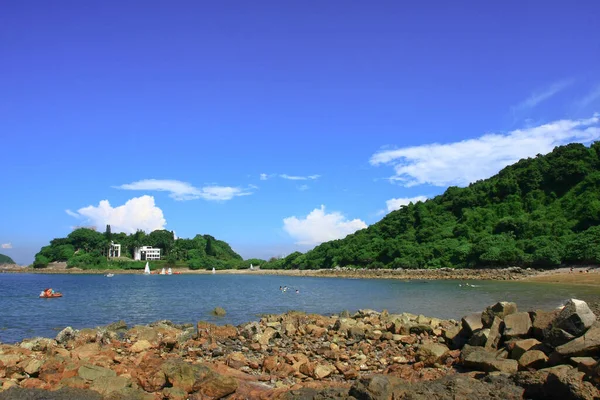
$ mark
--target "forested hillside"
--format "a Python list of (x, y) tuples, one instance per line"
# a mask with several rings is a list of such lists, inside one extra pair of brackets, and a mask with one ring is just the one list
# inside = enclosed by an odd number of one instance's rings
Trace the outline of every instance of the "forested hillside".
[(0, 264), (15, 264), (15, 262), (8, 256), (1, 254), (0, 255)]
[[(43, 247), (35, 257), (34, 267), (41, 268), (54, 261), (66, 261), (68, 267), (77, 267), (87, 269), (114, 268), (137, 269), (143, 268), (145, 262), (132, 262), (135, 247), (150, 246), (161, 249), (162, 262), (158, 263), (170, 266), (182, 266), (194, 269), (221, 269), (241, 267), (243, 261), (241, 256), (234, 252), (226, 242), (218, 240), (209, 235), (197, 235), (192, 239), (174, 239), (173, 232), (165, 230), (157, 230), (147, 234), (142, 230), (130, 235), (123, 233), (112, 233), (109, 224), (104, 233), (85, 228), (80, 228), (73, 231), (65, 238), (53, 239), (48, 246)], [(122, 258), (117, 260), (107, 258), (107, 252), (111, 242), (121, 245)]]
[(450, 187), (441, 195), (427, 201), (409, 205), (389, 214), (379, 222), (342, 239), (324, 243), (305, 254), (294, 253), (283, 259), (271, 260), (269, 268), (304, 269), (331, 268), (337, 266), (376, 268), (421, 268), (511, 266), (553, 267), (562, 264), (600, 264), (600, 141), (590, 147), (574, 144), (558, 147), (550, 154), (522, 160), (488, 179), (476, 182), (464, 188)]

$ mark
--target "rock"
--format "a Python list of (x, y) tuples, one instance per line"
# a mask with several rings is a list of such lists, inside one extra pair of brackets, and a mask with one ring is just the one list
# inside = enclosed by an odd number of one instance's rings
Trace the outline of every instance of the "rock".
[(215, 307), (217, 308), (213, 309), (212, 314), (216, 316), (224, 316), (226, 315), (226, 311), (221, 307)]
[(119, 392), (128, 387), (131, 387), (132, 383), (129, 379), (121, 376), (101, 376), (93, 381), (91, 385), (90, 384), (90, 389), (94, 390), (100, 393), (105, 396), (111, 393), (115, 392)]
[(481, 347), (485, 346), (488, 340), (490, 333), (490, 329), (486, 329), (484, 328), (473, 332), (473, 334), (470, 339), (469, 338), (468, 344), (472, 346), (481, 346)]
[(590, 357), (571, 357), (570, 360), (570, 364), (572, 365), (580, 371), (590, 375), (593, 374), (594, 367), (598, 366), (598, 362), (594, 358)]
[(166, 362), (161, 366), (161, 370), (165, 375), (168, 382), (171, 386), (179, 388), (189, 393), (191, 393), (197, 389), (197, 383), (208, 379), (214, 373), (206, 366), (197, 364), (193, 365), (185, 362), (179, 359), (174, 359)]
[(79, 331), (75, 330), (71, 327), (67, 327), (58, 333), (55, 339), (59, 344), (65, 344), (69, 341), (75, 339), (78, 332)]
[(336, 369), (334, 366), (327, 364), (317, 364), (314, 369), (313, 372), (312, 376), (316, 379), (322, 379), (328, 376), (333, 373)]
[(485, 328), (491, 327), (493, 321), (496, 317), (502, 320), (508, 315), (513, 314), (518, 312), (516, 303), (510, 302), (499, 302), (491, 306), (487, 307), (484, 311), (481, 316), (482, 323)]
[(537, 350), (529, 350), (524, 353), (518, 360), (519, 368), (522, 369), (530, 369), (528, 368), (540, 369), (545, 367), (548, 361), (548, 357), (541, 351)]
[(103, 396), (94, 391), (83, 389), (79, 389), (67, 387), (64, 387), (52, 392), (48, 392), (47, 390), (37, 389), (27, 389), (14, 387), (0, 394), (0, 399), (5, 400), (19, 400), (23, 399), (36, 400), (76, 400), (80, 399), (91, 400), (103, 400)]
[(556, 347), (556, 352), (562, 356), (567, 357), (595, 355), (600, 349), (600, 322), (595, 322), (587, 332), (581, 336), (572, 340), (566, 344)]
[(201, 393), (203, 399), (220, 399), (233, 393), (237, 390), (238, 384), (235, 378), (215, 373), (207, 379), (201, 382), (196, 396)]
[(265, 332), (256, 335), (256, 340), (259, 344), (264, 345), (268, 345), (269, 341), (278, 334), (276, 330), (272, 328), (268, 327), (263, 331)]
[(153, 346), (149, 341), (145, 340), (139, 340), (131, 346), (130, 351), (135, 353), (139, 353), (147, 350), (152, 348)]
[(498, 317), (494, 317), (491, 325), (489, 329), (489, 333), (486, 342), (484, 346), (487, 349), (496, 349), (499, 347), (505, 325), (503, 320)]
[(505, 329), (504, 330), (504, 337), (508, 338), (508, 339), (520, 337), (527, 337), (531, 329), (531, 320), (529, 314), (526, 312), (521, 312), (508, 315), (504, 318)]
[(347, 337), (351, 339), (359, 341), (364, 339), (365, 337), (365, 329), (362, 327), (356, 326), (352, 326), (348, 329), (347, 333)]
[(23, 369), (28, 375), (32, 376), (37, 375), (40, 369), (44, 363), (42, 360), (34, 359), (29, 359)]
[(521, 340), (517, 340), (509, 344), (510, 357), (513, 359), (518, 360), (524, 353), (541, 345), (541, 343), (536, 339), (525, 339)]
[(57, 346), (57, 342), (53, 339), (43, 338), (39, 338), (27, 339), (20, 343), (20, 347), (26, 349), (34, 351), (46, 351)]
[(417, 351), (417, 359), (424, 362), (425, 366), (432, 366), (437, 363), (441, 363), (443, 356), (449, 352), (449, 348), (443, 344), (431, 343), (420, 345)]
[(72, 357), (82, 360), (86, 360), (98, 354), (100, 350), (100, 346), (96, 343), (87, 343), (72, 350), (71, 353)]
[(598, 390), (589, 382), (583, 381), (584, 374), (569, 366), (565, 365), (561, 365), (556, 367), (542, 369), (534, 372), (519, 372), (514, 377), (514, 381), (525, 389), (524, 398), (556, 400), (592, 400), (598, 398)]
[(560, 310), (554, 310), (549, 312), (541, 310), (537, 310), (529, 314), (532, 320), (532, 333), (536, 339), (542, 341), (547, 338), (547, 333), (551, 330), (553, 322), (560, 312)]
[(570, 299), (565, 305), (551, 325), (555, 328), (561, 329), (575, 336), (580, 336), (588, 329), (589, 329), (596, 320), (596, 315), (591, 311), (586, 302), (575, 299)]
[(189, 396), (188, 396), (187, 392), (186, 392), (180, 388), (166, 387), (168, 388), (164, 388), (162, 393), (164, 398), (165, 398), (169, 400), (188, 400)]
[(518, 365), (517, 361), (508, 359), (499, 359), (493, 354), (479, 347), (473, 347), (471, 351), (467, 354), (463, 361), (464, 366), (473, 369), (488, 372), (492, 372), (497, 371), (509, 373), (515, 373), (518, 369)]
[(449, 376), (424, 382), (410, 383), (403, 379), (386, 375), (375, 375), (371, 377), (361, 379), (350, 388), (347, 395), (333, 395), (329, 397), (322, 397), (313, 394), (309, 399), (325, 399), (352, 398), (370, 400), (388, 399), (443, 400), (452, 400), (456, 399), (467, 400), (494, 399), (515, 400), (523, 398), (523, 389), (516, 386), (505, 377), (490, 377), (480, 380), (462, 376)]
[(561, 329), (557, 328), (551, 328), (544, 332), (544, 343), (545, 343), (552, 347), (557, 347), (571, 341), (576, 337)]
[(117, 375), (113, 370), (94, 365), (82, 365), (78, 370), (78, 376), (86, 380), (93, 381), (101, 377), (113, 377)]
[(463, 317), (461, 320), (462, 326), (465, 330), (468, 335), (472, 335), (474, 331), (481, 329), (483, 326), (481, 319), (481, 313), (474, 313)]

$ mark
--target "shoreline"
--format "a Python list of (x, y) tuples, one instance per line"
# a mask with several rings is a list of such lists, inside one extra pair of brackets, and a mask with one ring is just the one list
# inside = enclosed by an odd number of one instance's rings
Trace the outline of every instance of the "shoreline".
[[(266, 275), (308, 277), (346, 278), (361, 279), (385, 279), (414, 280), (461, 280), (465, 281), (476, 280), (516, 281), (594, 286), (600, 286), (600, 267), (579, 266), (577, 267), (565, 267), (549, 270), (537, 270), (529, 268), (525, 269), (517, 267), (486, 269), (453, 269), (449, 268), (433, 269), (379, 269), (375, 270), (365, 269), (331, 269), (309, 270), (273, 270), (267, 269), (217, 270), (214, 274), (225, 275)], [(142, 274), (141, 270), (108, 269), (102, 270), (83, 270), (78, 268), (68, 269), (61, 265), (40, 269), (12, 265), (0, 267), (0, 273), (27, 274), (65, 274), (104, 275), (111, 273), (116, 275), (137, 274)], [(191, 270), (187, 268), (174, 268), (173, 273), (177, 275), (210, 275), (213, 271), (205, 270)], [(156, 270), (153, 275), (157, 275)]]

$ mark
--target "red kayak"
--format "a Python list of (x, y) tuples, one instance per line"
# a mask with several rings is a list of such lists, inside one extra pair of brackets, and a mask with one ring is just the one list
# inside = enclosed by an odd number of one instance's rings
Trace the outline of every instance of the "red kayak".
[(48, 294), (43, 293), (38, 296), (41, 298), (56, 298), (64, 296), (60, 293), (56, 292), (58, 293)]

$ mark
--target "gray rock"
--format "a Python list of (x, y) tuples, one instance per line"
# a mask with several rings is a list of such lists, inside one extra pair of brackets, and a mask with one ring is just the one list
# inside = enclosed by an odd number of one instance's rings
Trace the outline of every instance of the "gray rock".
[(485, 344), (486, 349), (496, 349), (499, 347), (502, 336), (505, 326), (504, 321), (497, 317), (494, 317), (492, 324), (489, 329), (489, 334), (487, 340)]
[(475, 350), (470, 352), (464, 359), (463, 364), (466, 367), (480, 371), (491, 372), (497, 371), (511, 374), (517, 372), (518, 368), (518, 364), (517, 361), (509, 359), (500, 359), (496, 358), (495, 354), (489, 352), (479, 347), (474, 347)]
[(481, 320), (481, 313), (474, 313), (463, 317), (461, 320), (462, 327), (463, 327), (468, 335), (472, 335), (474, 331), (475, 331), (484, 327)]
[(79, 331), (75, 330), (71, 327), (66, 327), (58, 333), (55, 339), (58, 343), (63, 344), (64, 344), (71, 340), (75, 339), (78, 332)]
[(526, 352), (530, 350), (537, 349), (537, 346), (540, 346), (542, 344), (536, 339), (532, 338), (530, 339), (518, 340), (510, 343), (510, 350), (511, 348), (510, 356), (512, 359), (519, 360), (522, 355)]
[(516, 303), (512, 302), (499, 302), (487, 308), (482, 314), (481, 319), (484, 327), (489, 328), (492, 324), (495, 317), (503, 319), (508, 315), (516, 313), (518, 311)]
[(596, 322), (592, 326), (585, 334), (566, 343), (560, 346), (556, 347), (556, 352), (564, 357), (585, 356), (590, 356), (597, 355), (597, 352), (600, 351), (600, 322)]
[(589, 329), (596, 320), (596, 317), (585, 301), (574, 299), (570, 299), (565, 305), (551, 325), (555, 328), (561, 329), (575, 336), (580, 336), (588, 329)]
[(483, 328), (485, 329), (480, 329), (474, 332), (470, 339), (469, 338), (468, 344), (472, 346), (481, 346), (481, 347), (485, 346), (487, 342), (490, 335), (490, 329), (487, 329)]

